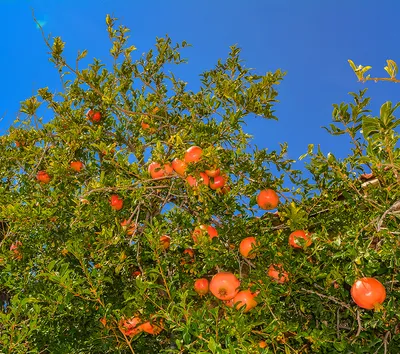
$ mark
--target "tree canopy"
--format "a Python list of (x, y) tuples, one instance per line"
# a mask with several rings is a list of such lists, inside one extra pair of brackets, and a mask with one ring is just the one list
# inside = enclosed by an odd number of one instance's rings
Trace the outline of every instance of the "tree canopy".
[(128, 29), (108, 15), (106, 21), (113, 61), (110, 68), (97, 59), (82, 70), (78, 65), (88, 53), (80, 52), (74, 65), (67, 62), (63, 54), (65, 44), (60, 37), (43, 38), (51, 51), (50, 58), (62, 78), (63, 90), (54, 94), (47, 86), (21, 103), (21, 113), (0, 141), (0, 300), (0, 346), (3, 353), (334, 353), (390, 353), (400, 346), (399, 310), (396, 305), (399, 294), (399, 155), (396, 110), (400, 105), (385, 102), (376, 116), (370, 110), (366, 89), (352, 95), (349, 103), (333, 104), (332, 123), (325, 129), (332, 135), (347, 135), (352, 146), (347, 157), (340, 159), (332, 153), (324, 154), (319, 146), (310, 145), (303, 157), (304, 169), (295, 170), (285, 142), (276, 152), (254, 147), (245, 122), (256, 117), (273, 120), (279, 85), (286, 74), (279, 70), (258, 75), (242, 63), (238, 46), (231, 47), (228, 58), (200, 75), (201, 87), (195, 92), (173, 74), (173, 66), (185, 63), (180, 53), (187, 43), (174, 44), (169, 37), (157, 38), (155, 48), (140, 57), (128, 42)]

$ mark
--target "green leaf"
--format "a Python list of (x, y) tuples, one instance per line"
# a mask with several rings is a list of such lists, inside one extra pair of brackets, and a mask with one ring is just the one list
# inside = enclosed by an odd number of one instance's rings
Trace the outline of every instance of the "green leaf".
[(391, 78), (395, 78), (396, 74), (397, 76), (398, 69), (397, 64), (392, 60), (387, 60), (387, 66), (384, 67), (384, 70), (388, 73)]
[(78, 52), (78, 56), (77, 60), (81, 60), (81, 59), (85, 58), (88, 52), (86, 49), (81, 52)]
[(370, 136), (375, 134), (379, 132), (380, 128), (379, 120), (377, 118), (369, 117), (364, 117), (362, 123), (362, 131), (365, 138), (369, 138)]
[(348, 61), (350, 65), (354, 72), (355, 70), (356, 72), (356, 66), (353, 61), (349, 59)]
[(191, 342), (191, 336), (187, 327), (183, 334), (183, 340), (185, 344), (190, 344)]
[(208, 347), (212, 353), (215, 353), (216, 351), (216, 343), (213, 337), (211, 337), (208, 343)]
[(344, 342), (338, 342), (334, 341), (333, 344), (334, 348), (339, 352), (343, 352), (346, 348), (347, 344)]

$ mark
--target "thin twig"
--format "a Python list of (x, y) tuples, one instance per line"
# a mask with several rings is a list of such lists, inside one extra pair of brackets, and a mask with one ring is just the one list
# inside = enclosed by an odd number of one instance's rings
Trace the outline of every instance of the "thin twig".
[(41, 163), (46, 153), (49, 148), (49, 143), (47, 143), (44, 148), (41, 157), (40, 157), (38, 162), (35, 167), (32, 171), (32, 172), (29, 177), (30, 179), (33, 178), (33, 177)]
[(387, 81), (396, 83), (400, 83), (400, 80), (393, 78), (380, 78), (376, 77), (374, 78), (368, 77), (370, 78), (363, 78), (359, 80), (361, 82), (372, 81), (376, 82), (381, 81)]
[[(161, 177), (153, 180), (139, 181), (136, 182), (131, 185), (127, 186), (107, 187), (96, 188), (88, 191), (83, 194), (82, 197), (85, 197), (95, 192), (109, 192), (121, 190), (134, 190), (138, 189), (137, 185), (143, 183), (149, 182), (151, 181), (164, 179), (171, 178), (170, 176), (164, 176), (166, 177)], [(170, 187), (166, 185), (164, 186), (161, 185), (157, 186), (145, 186), (146, 189), (161, 189), (168, 188)]]
[(398, 211), (400, 210), (400, 200), (399, 200), (395, 202), (389, 209), (385, 211), (379, 220), (377, 226), (377, 231), (379, 232), (381, 229), (383, 222), (383, 221), (387, 215)]
[(360, 312), (358, 308), (357, 310), (357, 315), (356, 317), (358, 326), (356, 335), (355, 336), (356, 339), (360, 334), (362, 330), (362, 326), (360, 316)]
[(385, 335), (383, 340), (384, 350), (384, 354), (388, 353), (387, 352), (388, 340), (389, 336), (391, 336), (391, 332), (389, 331), (387, 331)]
[(335, 303), (340, 305), (346, 308), (354, 315), (356, 314), (354, 312), (349, 305), (343, 302), (332, 296), (322, 294), (312, 290), (304, 289), (306, 288), (301, 288), (301, 290), (307, 293), (314, 294), (322, 298), (325, 298), (330, 300)]

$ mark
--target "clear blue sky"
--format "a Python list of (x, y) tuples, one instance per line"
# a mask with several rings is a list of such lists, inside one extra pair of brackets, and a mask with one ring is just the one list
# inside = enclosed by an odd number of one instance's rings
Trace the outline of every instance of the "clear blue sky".
[(255, 142), (259, 147), (277, 148), (280, 142), (289, 141), (289, 157), (297, 158), (305, 152), (309, 143), (320, 144), (324, 152), (330, 151), (342, 157), (347, 154), (346, 140), (340, 137), (332, 138), (320, 127), (331, 122), (332, 103), (351, 100), (347, 93), (368, 87), (375, 115), (385, 100), (398, 101), (400, 89), (398, 85), (390, 83), (358, 83), (347, 62), (350, 57), (356, 64), (371, 65), (374, 76), (383, 76), (386, 58), (400, 62), (400, 48), (398, 44), (398, 23), (396, 15), (400, 9), (400, 1), (372, 0), (167, 0), (0, 0), (3, 27), (0, 65), (3, 69), (0, 91), (0, 116), (6, 115), (0, 124), (0, 132), (4, 132), (17, 114), (20, 102), (35, 93), (38, 88), (47, 86), (53, 91), (60, 88), (57, 72), (48, 60), (47, 49), (32, 18), (32, 8), (47, 34), (62, 37), (67, 43), (66, 53), (71, 60), (77, 51), (85, 48), (89, 50), (88, 58), (94, 57), (108, 61), (109, 44), (105, 27), (105, 15), (109, 13), (117, 17), (131, 29), (131, 41), (138, 49), (137, 54), (147, 51), (154, 43), (155, 37), (169, 34), (173, 41), (186, 40), (194, 46), (182, 52), (190, 63), (178, 70), (178, 76), (190, 83), (193, 88), (199, 84), (198, 74), (213, 67), (219, 58), (226, 58), (230, 45), (237, 44), (242, 48), (242, 55), (247, 67), (252, 67), (260, 74), (280, 68), (288, 73), (279, 90), (279, 103), (275, 109), (279, 122), (251, 119), (247, 130), (255, 136)]

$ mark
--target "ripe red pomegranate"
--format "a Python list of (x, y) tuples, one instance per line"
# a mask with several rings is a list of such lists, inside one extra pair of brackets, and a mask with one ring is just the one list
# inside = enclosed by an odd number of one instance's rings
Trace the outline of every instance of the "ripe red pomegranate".
[(117, 211), (122, 209), (123, 207), (123, 199), (118, 196), (118, 195), (112, 194), (109, 202), (112, 209), (117, 210)]
[(237, 295), (233, 298), (233, 302), (236, 309), (240, 309), (241, 307), (245, 306), (245, 308), (244, 312), (248, 312), (249, 311), (257, 305), (257, 303), (254, 298), (256, 297), (256, 294), (251, 292), (250, 289), (249, 289), (238, 292)]
[(358, 279), (353, 285), (351, 289), (351, 294), (352, 298), (357, 305), (362, 308), (370, 310), (378, 307), (385, 301), (386, 297), (386, 290), (382, 283), (376, 279), (372, 278), (364, 277), (365, 278)]
[(201, 158), (202, 154), (202, 150), (200, 147), (196, 146), (191, 146), (186, 152), (184, 157), (184, 161), (187, 163), (198, 162)]
[(218, 237), (218, 231), (213, 226), (207, 225), (201, 225), (198, 227), (196, 227), (192, 234), (192, 238), (195, 243), (198, 243), (199, 241), (199, 237), (206, 236), (204, 235), (208, 234), (210, 240), (211, 240), (216, 237)]
[(265, 189), (267, 190), (262, 190), (257, 197), (257, 203), (261, 209), (268, 210), (274, 209), (278, 206), (279, 202), (279, 198), (277, 194), (274, 190), (270, 189)]
[(46, 171), (42, 170), (40, 172), (39, 170), (36, 177), (39, 182), (43, 184), (48, 184), (50, 182), (51, 178), (51, 177)]
[(271, 264), (268, 271), (268, 276), (269, 276), (275, 280), (277, 282), (281, 284), (287, 282), (289, 279), (288, 273), (285, 271), (284, 270), (282, 264)]
[(186, 171), (187, 165), (185, 162), (176, 158), (172, 161), (172, 166), (176, 173), (182, 176), (184, 176)]
[(303, 239), (306, 247), (310, 246), (312, 243), (312, 241), (309, 233), (304, 231), (305, 230), (297, 230), (293, 232), (292, 232), (289, 237), (289, 245), (293, 247), (294, 248), (302, 248), (301, 244), (299, 240), (299, 239)]
[(71, 161), (70, 164), (71, 169), (72, 169), (77, 172), (80, 172), (81, 170), (84, 166), (82, 162), (80, 161)]
[(253, 259), (256, 257), (256, 253), (252, 252), (253, 250), (257, 245), (255, 237), (247, 237), (241, 241), (239, 248), (239, 250), (243, 257), (251, 259)]
[(229, 300), (234, 298), (239, 291), (240, 282), (235, 275), (229, 272), (221, 272), (214, 275), (210, 283), (209, 288), (212, 294), (219, 299), (224, 301)]
[(207, 279), (203, 278), (199, 279), (197, 279), (194, 284), (194, 288), (197, 293), (201, 296), (202, 296), (208, 293), (209, 289), (209, 282)]

